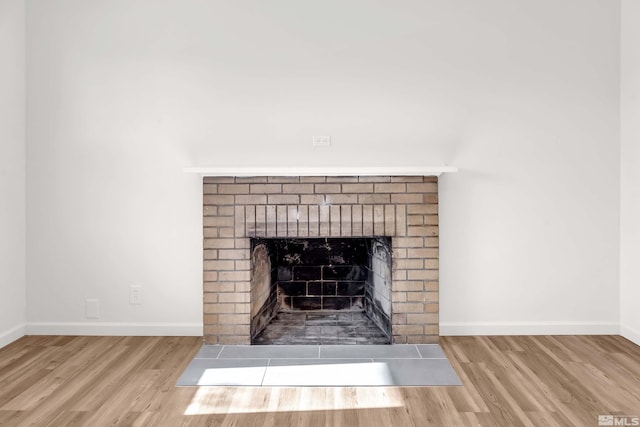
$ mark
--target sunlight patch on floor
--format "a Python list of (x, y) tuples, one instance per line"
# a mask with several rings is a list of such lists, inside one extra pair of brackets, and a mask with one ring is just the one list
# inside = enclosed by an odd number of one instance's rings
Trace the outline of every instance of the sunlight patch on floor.
[(204, 370), (197, 383), (198, 386), (204, 386), (214, 384), (222, 384), (231, 386), (252, 385), (260, 385), (266, 369), (264, 366), (258, 366), (256, 367), (210, 368)]
[[(289, 387), (245, 387), (210, 386), (199, 387), (184, 413), (186, 415), (229, 414), (256, 413), (314, 411), (385, 408), (404, 407), (402, 393), (394, 387), (305, 387), (302, 391)], [(389, 373), (381, 363), (359, 364), (294, 366), (283, 366), (277, 367), (278, 374), (300, 378), (320, 374), (328, 367), (338, 370), (338, 375), (349, 371), (352, 376), (356, 370), (360, 374), (378, 378), (374, 381), (380, 381), (379, 376), (388, 376)], [(259, 367), (226, 369), (220, 374), (231, 377), (236, 374), (242, 375), (241, 369), (259, 369)], [(218, 375), (217, 368), (214, 372), (207, 375)], [(291, 398), (294, 394), (299, 398)], [(313, 377), (308, 382), (313, 383)]]
[(322, 385), (333, 386), (360, 386), (393, 385), (393, 378), (386, 363), (351, 363), (299, 365), (271, 366), (267, 369), (262, 386), (285, 386), (289, 385), (304, 386)]

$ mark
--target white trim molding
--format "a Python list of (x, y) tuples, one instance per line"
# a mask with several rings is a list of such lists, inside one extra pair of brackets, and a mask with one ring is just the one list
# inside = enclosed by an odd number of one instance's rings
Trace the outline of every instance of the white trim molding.
[(334, 166), (318, 167), (289, 167), (231, 166), (202, 166), (186, 167), (182, 170), (186, 173), (198, 174), (202, 176), (231, 176), (244, 177), (267, 176), (439, 176), (443, 173), (451, 173), (459, 171), (455, 166), (435, 166), (429, 167), (425, 166), (407, 167), (338, 167)]
[(4, 331), (0, 331), (0, 348), (4, 347), (9, 344), (21, 338), (26, 335), (26, 324), (22, 323), (10, 329)]
[[(164, 323), (88, 322), (41, 322), (35, 323), (22, 324), (0, 333), (0, 349), (26, 335), (79, 335), (102, 336), (202, 336), (204, 326), (200, 323)], [(513, 322), (508, 323), (480, 322), (462, 323), (446, 322), (440, 324), (440, 336), (509, 335), (620, 335), (640, 346), (640, 332), (624, 325), (612, 322), (583, 322), (565, 323), (543, 322), (539, 323), (531, 322)]]
[(444, 322), (440, 324), (440, 336), (456, 336), (497, 335), (620, 335), (620, 325), (615, 322), (507, 322), (502, 323), (496, 322), (488, 322), (450, 323)]
[(139, 323), (117, 322), (36, 322), (27, 324), (26, 331), (26, 335), (80, 335), (103, 336), (203, 336), (203, 323), (171, 323), (149, 322)]
[(620, 335), (625, 338), (640, 346), (640, 331), (635, 330), (630, 327), (621, 324), (620, 327)]

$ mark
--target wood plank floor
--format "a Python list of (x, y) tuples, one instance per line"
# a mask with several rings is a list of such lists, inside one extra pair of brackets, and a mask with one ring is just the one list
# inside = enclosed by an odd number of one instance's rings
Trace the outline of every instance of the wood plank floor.
[(174, 387), (175, 382), (200, 347), (201, 339), (194, 337), (34, 337), (23, 338), (0, 350), (0, 426), (218, 426), (477, 426), (598, 426), (598, 415), (640, 415), (640, 347), (617, 336), (442, 337), (441, 344), (464, 384), (460, 387), (291, 388)]

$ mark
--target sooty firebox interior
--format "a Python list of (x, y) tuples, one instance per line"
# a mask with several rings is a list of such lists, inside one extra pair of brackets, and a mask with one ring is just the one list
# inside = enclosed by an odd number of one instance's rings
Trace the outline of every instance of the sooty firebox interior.
[(254, 344), (391, 344), (391, 239), (387, 237), (364, 238), (260, 238), (251, 240), (251, 339)]

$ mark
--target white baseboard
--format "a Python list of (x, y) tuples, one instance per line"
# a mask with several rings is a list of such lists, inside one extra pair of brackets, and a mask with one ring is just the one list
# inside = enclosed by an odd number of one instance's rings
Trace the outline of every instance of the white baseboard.
[(0, 348), (1, 348), (9, 344), (26, 335), (26, 324), (20, 324), (5, 331), (0, 331)]
[[(106, 336), (203, 336), (203, 325), (199, 323), (165, 323), (87, 322), (34, 322), (20, 325), (10, 330), (0, 333), (0, 348), (16, 340), (25, 335), (83, 335)], [(612, 322), (537, 323), (519, 322), (502, 323), (484, 322), (459, 323), (454, 322), (445, 322), (440, 324), (440, 332), (441, 336), (488, 335), (621, 335), (640, 346), (640, 333), (628, 327)]]
[(491, 322), (451, 323), (444, 322), (440, 324), (440, 335), (444, 336), (485, 335), (616, 335), (620, 334), (620, 324), (613, 322), (579, 322), (567, 323), (545, 322), (523, 322), (495, 323)]
[(620, 325), (620, 335), (636, 344), (640, 346), (640, 332), (625, 325)]
[(26, 335), (79, 335), (102, 336), (203, 336), (203, 327), (202, 323), (168, 323), (150, 322), (138, 323), (116, 322), (34, 322), (26, 324)]

